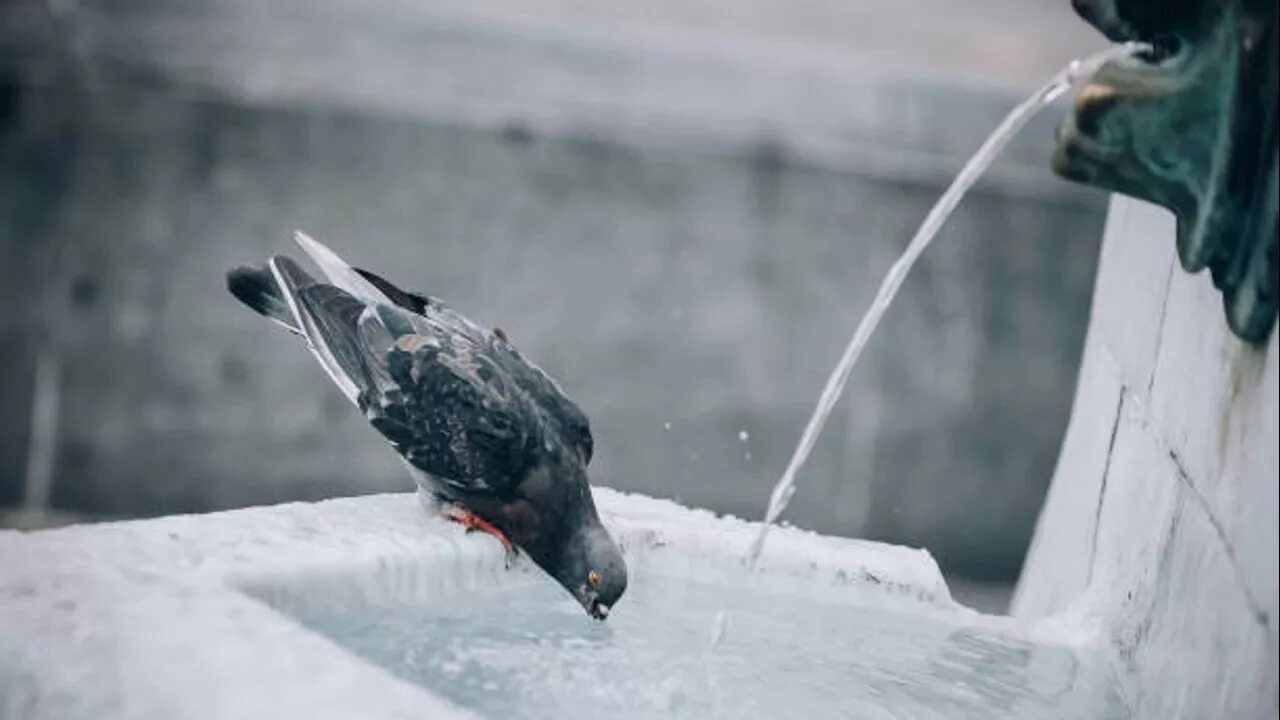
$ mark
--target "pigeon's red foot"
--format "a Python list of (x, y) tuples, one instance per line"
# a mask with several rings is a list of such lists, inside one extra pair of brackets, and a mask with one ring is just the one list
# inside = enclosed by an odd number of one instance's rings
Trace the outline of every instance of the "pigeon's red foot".
[(509, 568), (517, 553), (516, 549), (504, 533), (495, 526), (480, 516), (460, 505), (453, 504), (447, 506), (443, 515), (449, 520), (462, 525), (468, 533), (478, 531), (492, 535), (502, 544), (506, 553), (506, 563)]

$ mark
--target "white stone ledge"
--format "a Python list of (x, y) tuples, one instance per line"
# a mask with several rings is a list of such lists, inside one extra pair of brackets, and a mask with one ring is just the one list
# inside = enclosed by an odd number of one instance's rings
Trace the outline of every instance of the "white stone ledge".
[[(464, 718), (469, 714), (368, 664), (277, 612), (300, 604), (356, 607), (379, 601), (412, 602), (433, 593), (511, 582), (551, 582), (525, 561), (506, 571), (498, 543), (425, 514), (413, 494), (376, 496), (70, 528), (34, 533), (0, 532), (0, 717), (102, 720), (108, 718)], [(650, 573), (687, 573), (747, 585), (784, 576), (795, 593), (821, 593), (860, 605), (969, 621), (977, 615), (954, 604), (932, 558), (923, 551), (781, 529), (772, 534), (757, 574), (749, 577), (741, 561), (756, 525), (643, 497), (595, 489), (603, 517), (622, 543), (634, 576)]]

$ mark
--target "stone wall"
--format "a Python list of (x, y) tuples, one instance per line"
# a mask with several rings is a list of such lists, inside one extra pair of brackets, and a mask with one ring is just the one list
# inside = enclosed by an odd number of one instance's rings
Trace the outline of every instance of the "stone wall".
[(1174, 253), (1174, 220), (1166, 211), (1116, 196), (1108, 218), (1090, 327), (1071, 421), (1053, 482), (1013, 604), (1014, 615), (1031, 620), (1062, 614), (1094, 618), (1120, 660), (1122, 679), (1139, 718), (1275, 718), (1277, 710), (1277, 574), (1278, 570), (1277, 333), (1264, 348), (1245, 345), (1231, 335), (1222, 320), (1221, 299), (1206, 274), (1190, 275), (1178, 268)]

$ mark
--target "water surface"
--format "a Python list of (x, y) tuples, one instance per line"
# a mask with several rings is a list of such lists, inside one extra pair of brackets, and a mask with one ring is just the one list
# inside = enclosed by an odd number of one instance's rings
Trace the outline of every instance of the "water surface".
[[(607, 623), (592, 622), (560, 589), (547, 582), (485, 590), (448, 599), (430, 607), (372, 607), (338, 616), (303, 610), (297, 617), (305, 624), (400, 677), (434, 691), (493, 720), (604, 718), (801, 718), (1041, 720), (1120, 720), (1126, 717), (1102, 669), (1065, 648), (1037, 646), (980, 629), (959, 627), (925, 617), (870, 611), (814, 600), (658, 576), (634, 583)], [(717, 642), (711, 642), (721, 610), (728, 619)]]

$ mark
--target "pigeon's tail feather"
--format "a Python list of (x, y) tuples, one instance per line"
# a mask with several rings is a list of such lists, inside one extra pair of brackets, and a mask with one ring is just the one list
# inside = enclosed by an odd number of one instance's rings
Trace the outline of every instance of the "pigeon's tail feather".
[(250, 308), (295, 333), (301, 334), (299, 327), (295, 324), (293, 314), (284, 298), (270, 269), (264, 265), (256, 266), (238, 266), (228, 271), (226, 277), (228, 289), (232, 295)]
[(369, 387), (372, 381), (366, 368), (358, 334), (360, 316), (366, 309), (365, 304), (338, 287), (316, 282), (291, 259), (283, 256), (275, 256), (269, 262), (269, 267), (297, 326), (307, 340), (311, 350), (330, 377), (352, 403), (359, 406), (361, 392)]
[(360, 272), (352, 267), (326, 246), (300, 231), (296, 231), (294, 237), (297, 243), (321, 270), (330, 283), (366, 304), (373, 305), (385, 303), (395, 304), (390, 298)]

